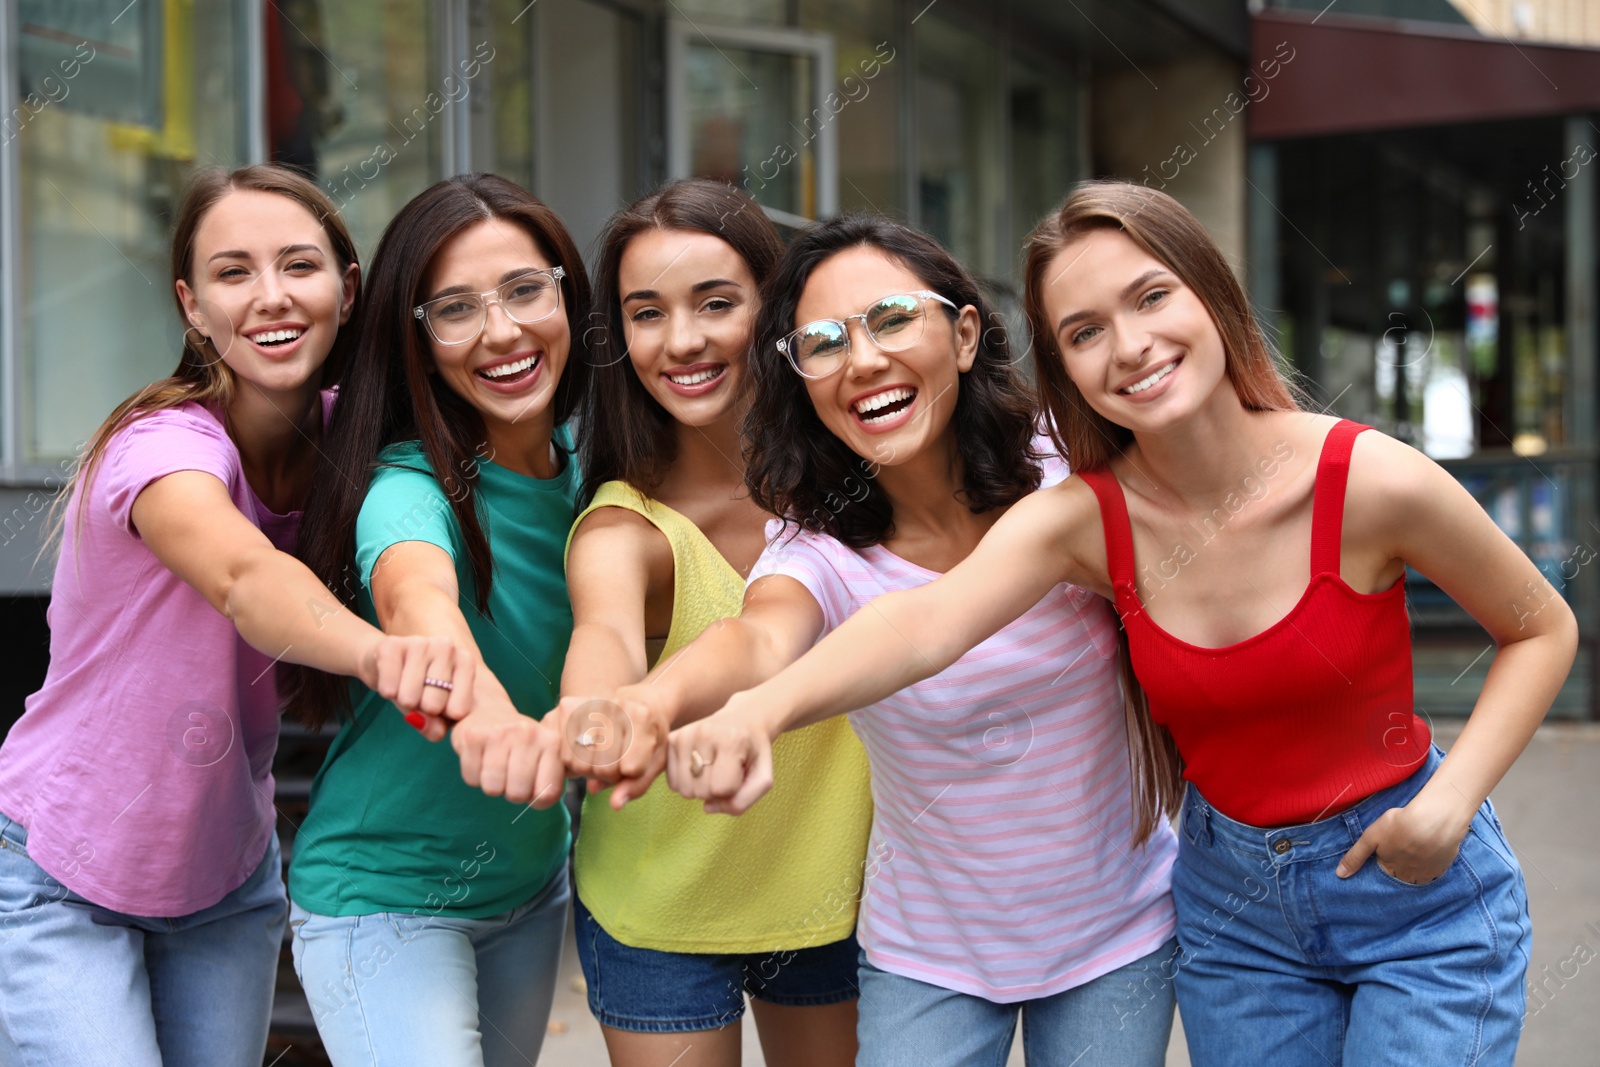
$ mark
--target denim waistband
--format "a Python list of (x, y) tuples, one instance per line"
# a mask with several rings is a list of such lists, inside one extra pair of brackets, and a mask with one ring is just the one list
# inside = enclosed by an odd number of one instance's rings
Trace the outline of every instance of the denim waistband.
[(1259, 827), (1233, 820), (1217, 810), (1190, 784), (1180, 818), (1183, 834), (1191, 843), (1208, 846), (1215, 842), (1260, 859), (1263, 864), (1280, 865), (1341, 855), (1350, 848), (1370, 824), (1387, 810), (1406, 805), (1432, 777), (1443, 757), (1443, 752), (1434, 744), (1420, 767), (1413, 774), (1394, 785), (1375, 792), (1339, 814), (1310, 823), (1272, 828)]

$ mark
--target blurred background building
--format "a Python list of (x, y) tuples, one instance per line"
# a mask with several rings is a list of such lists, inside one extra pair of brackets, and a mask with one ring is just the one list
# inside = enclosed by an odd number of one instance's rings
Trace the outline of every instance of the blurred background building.
[[(316, 177), (340, 206), (366, 258), (393, 212), (436, 179), (472, 169), (493, 170), (529, 186), (559, 211), (588, 251), (609, 214), (668, 177), (703, 173), (742, 183), (786, 229), (845, 210), (887, 211), (929, 231), (972, 267), (1016, 326), (1021, 240), (1075, 180), (1114, 175), (1174, 194), (1211, 229), (1315, 405), (1380, 427), (1442, 461), (1575, 606), (1585, 635), (1596, 633), (1600, 528), (1596, 523), (1596, 168), (1600, 166), (1600, 0), (482, 0), (0, 0), (0, 731), (16, 718), (46, 667), (49, 558), (37, 563), (51, 502), (83, 441), (118, 400), (173, 367), (180, 337), (166, 265), (169, 224), (183, 182), (198, 166), (279, 160)], [(1440, 591), (1412, 574), (1418, 707), (1433, 717), (1468, 712), (1494, 654), (1487, 636)], [(286, 857), (325, 743), (287, 725), (277, 767)], [(271, 1056), (315, 1050), (308, 1012), (285, 968)], [(1595, 719), (1594, 642), (1589, 636), (1554, 715)], [(1537, 595), (1508, 589), (1507, 598), (1537, 611)]]
[[(0, 0), (0, 637), (0, 725), (14, 717), (44, 672), (49, 563), (36, 564), (48, 503), (86, 437), (118, 399), (172, 368), (179, 338), (165, 262), (172, 206), (196, 166), (276, 159), (314, 174), (340, 205), (366, 256), (395, 209), (441, 176), (490, 169), (528, 185), (558, 209), (587, 249), (611, 212), (667, 177), (707, 173), (743, 183), (784, 227), (855, 208), (888, 211), (936, 235), (979, 274), (1015, 321), (1021, 239), (1075, 180), (1104, 175), (1140, 180), (1183, 199), (1217, 237), (1316, 403), (1410, 441), (1445, 463), (1574, 604), (1588, 633), (1596, 620), (1596, 496), (1595, 157), (1600, 146), (1600, 1), (1476, 0), (523, 0)], [(1492, 656), (1487, 638), (1443, 595), (1413, 576), (1419, 704), (1432, 714), (1467, 711)], [(1596, 703), (1588, 645), (1555, 713), (1592, 718)]]

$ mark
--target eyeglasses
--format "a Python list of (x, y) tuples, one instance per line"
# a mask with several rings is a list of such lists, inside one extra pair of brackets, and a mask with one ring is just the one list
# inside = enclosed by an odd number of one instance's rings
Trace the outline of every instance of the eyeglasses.
[(871, 340), (881, 351), (901, 351), (914, 345), (923, 335), (926, 321), (926, 301), (933, 300), (953, 311), (959, 310), (954, 303), (932, 291), (921, 290), (882, 297), (863, 312), (843, 319), (820, 319), (804, 325), (777, 342), (777, 346), (797, 372), (808, 379), (825, 378), (841, 369), (849, 358), (850, 348), (848, 322), (859, 319)]
[(471, 342), (479, 337), (486, 323), (488, 305), (496, 302), (511, 321), (526, 325), (544, 320), (560, 308), (559, 281), (566, 276), (563, 266), (544, 269), (532, 269), (492, 290), (476, 293), (451, 294), (428, 301), (414, 308), (414, 317), (423, 321), (433, 339), (441, 345), (452, 346)]

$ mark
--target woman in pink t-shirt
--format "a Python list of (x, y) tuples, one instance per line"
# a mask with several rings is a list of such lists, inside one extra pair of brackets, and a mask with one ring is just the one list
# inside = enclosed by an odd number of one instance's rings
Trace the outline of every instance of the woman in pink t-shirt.
[(434, 712), (470, 703), (473, 660), (445, 639), (389, 638), (352, 614), (289, 552), (333, 397), (320, 386), (337, 379), (355, 336), (341, 328), (356, 309), (360, 278), (354, 244), (328, 198), (306, 178), (277, 166), (202, 171), (189, 185), (176, 216), (172, 285), (186, 328), (178, 369), (119, 405), (92, 437), (68, 492), (50, 608), (51, 658), (47, 679), (0, 749), (0, 1063), (245, 1066), (262, 1062), (286, 908), (276, 837), (271, 766), (279, 727), (273, 665), (284, 659), (354, 676), (408, 708)]
[[(1136, 822), (1124, 702), (1118, 685), (1115, 623), (1099, 598), (1064, 583), (1048, 591), (1029, 612), (940, 675), (850, 715), (870, 757), (875, 815), (859, 906), (859, 1063), (917, 1065), (1004, 1061), (1021, 1013), (1029, 1062), (1152, 1065), (1164, 1062), (1174, 1001), (1164, 965), (1174, 952), (1170, 873), (1176, 839), (1163, 821)], [(757, 502), (774, 514), (767, 550), (752, 570), (742, 615), (718, 624), (640, 683), (615, 694), (638, 739), (713, 711), (734, 692), (768, 679), (884, 591), (920, 587), (961, 561), (1008, 508), (1040, 486), (1066, 478), (1066, 467), (1037, 435), (1035, 414), (1008, 355), (1004, 330), (970, 275), (932, 239), (884, 218), (861, 216), (829, 221), (797, 237), (766, 286), (752, 352), (747, 481)], [(614, 770), (644, 780), (660, 770), (667, 753), (636, 748)], [(671, 750), (693, 745), (700, 723), (688, 724)], [(673, 768), (675, 778), (707, 773), (699, 766)], [(742, 811), (726, 801), (707, 810)]]

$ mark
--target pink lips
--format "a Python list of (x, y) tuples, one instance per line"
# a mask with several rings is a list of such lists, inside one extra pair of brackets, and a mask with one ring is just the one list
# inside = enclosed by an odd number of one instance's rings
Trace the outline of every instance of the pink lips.
[[(1137, 393), (1128, 393), (1123, 391), (1127, 386), (1120, 387), (1117, 391), (1118, 397), (1137, 403), (1147, 402), (1155, 399), (1164, 393), (1168, 388), (1182, 361), (1181, 357), (1166, 366), (1170, 367), (1165, 376), (1152, 386)], [(1131, 384), (1149, 377), (1150, 371)]]
[[(681, 396), (688, 397), (696, 397), (708, 394), (718, 388), (726, 378), (727, 365), (720, 363), (701, 363), (673, 369), (671, 372), (663, 372), (661, 376), (669, 389)], [(717, 372), (709, 379), (691, 384), (684, 384), (674, 380), (674, 376), (679, 377), (691, 376), (706, 371)]]
[[(493, 361), (475, 369), (474, 376), (479, 383), (492, 391), (506, 395), (514, 395), (522, 393), (533, 387), (541, 377), (545, 364), (544, 353), (535, 354), (527, 352), (522, 352), (506, 358)], [(498, 379), (486, 377), (481, 373), (484, 370), (524, 361), (532, 357), (535, 361), (533, 366), (517, 374)]]

